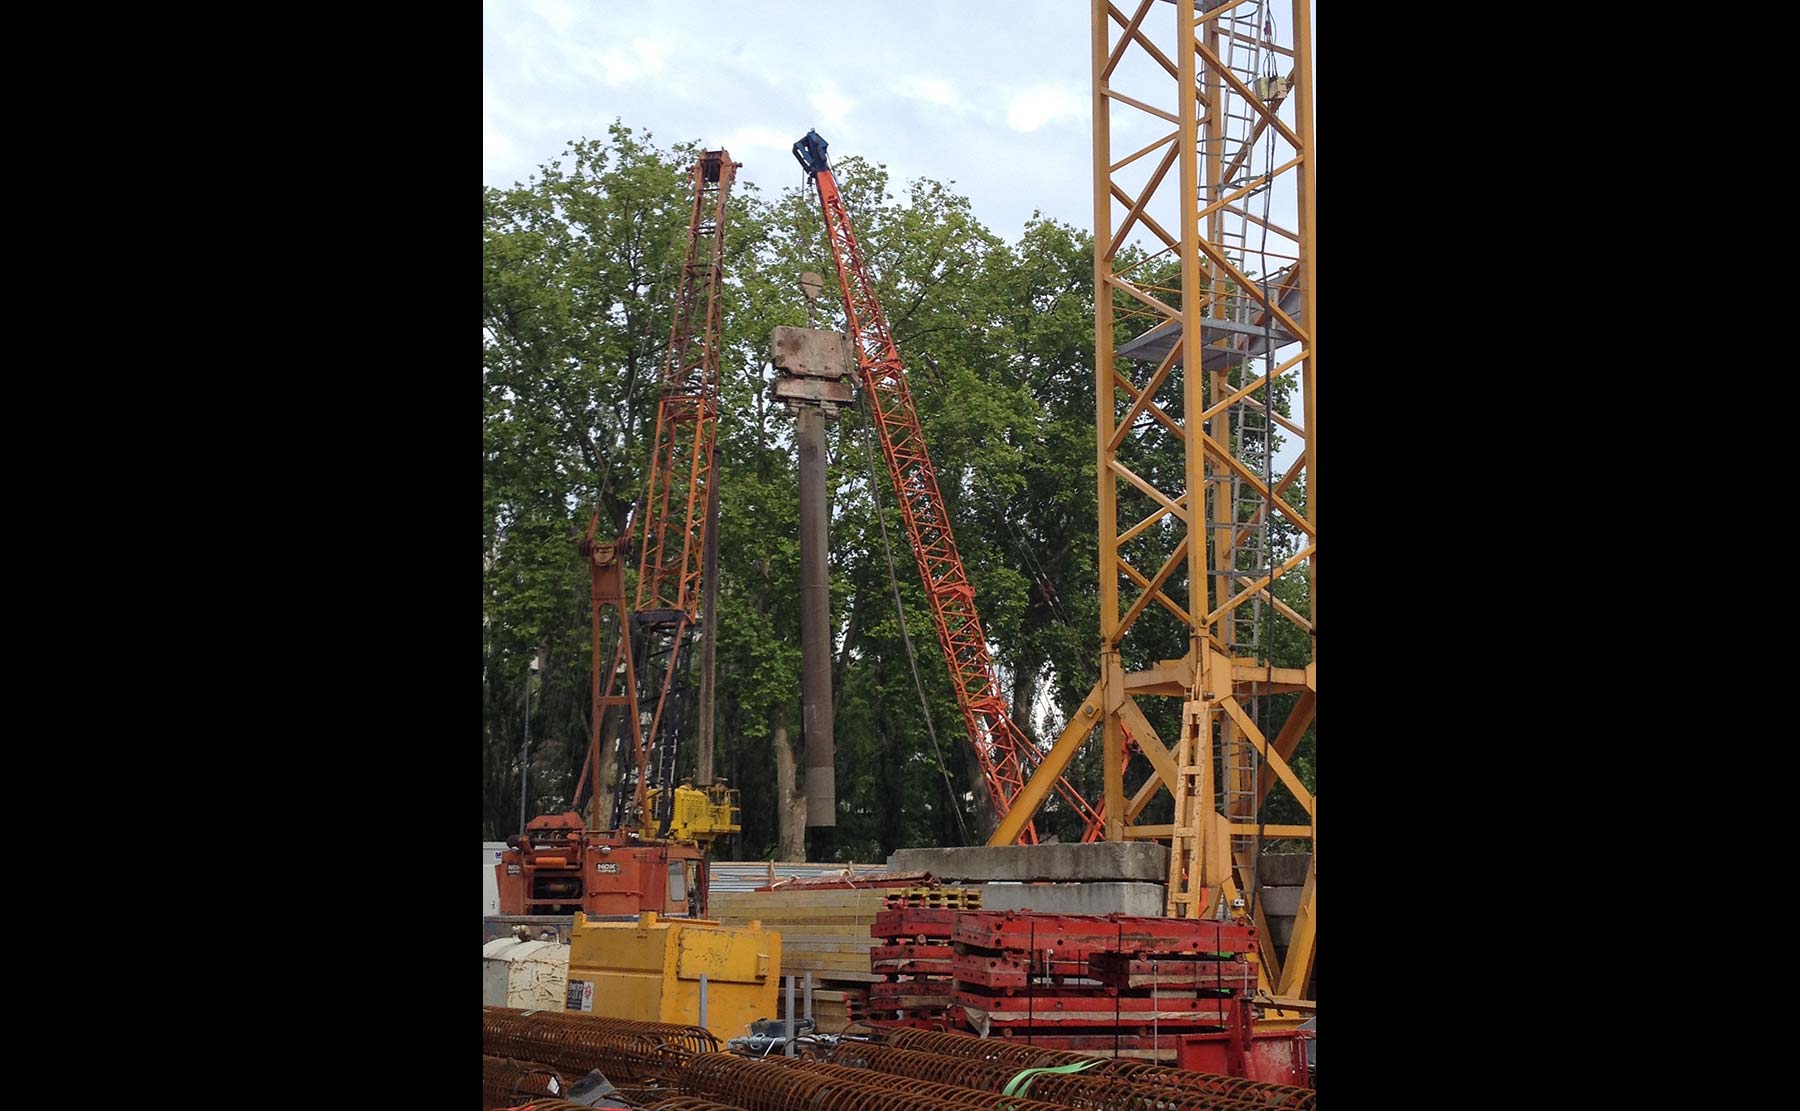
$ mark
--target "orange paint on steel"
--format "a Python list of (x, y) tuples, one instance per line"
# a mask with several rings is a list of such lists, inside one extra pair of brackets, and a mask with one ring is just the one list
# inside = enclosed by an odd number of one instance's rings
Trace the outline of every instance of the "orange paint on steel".
[[(1006, 815), (1040, 753), (1012, 720), (995, 671), (968, 577), (962, 562), (901, 359), (868, 274), (848, 210), (824, 156), (824, 142), (808, 147), (816, 132), (796, 145), (797, 158), (804, 146), (815, 165), (802, 161), (817, 187), (861, 381), (930, 607), (940, 646), (951, 672), (952, 685), (997, 817)], [(1083, 841), (1097, 841), (1104, 831), (1104, 816), (1060, 776), (1056, 792), (1084, 823)], [(1035, 825), (1028, 823), (1019, 836), (1020, 843), (1036, 843)]]
[[(722, 330), (720, 296), (729, 193), (737, 165), (724, 150), (703, 152), (693, 167), (690, 224), (660, 388), (657, 422), (644, 496), (636, 613), (665, 615), (661, 621), (670, 642), (649, 725), (637, 734), (634, 806), (641, 815), (647, 803), (647, 772), (651, 747), (662, 733), (663, 719), (680, 670), (688, 628), (697, 617), (708, 525), (707, 496), (715, 480), (715, 447), (719, 398), (719, 364)], [(639, 706), (652, 700), (650, 691), (638, 693)]]

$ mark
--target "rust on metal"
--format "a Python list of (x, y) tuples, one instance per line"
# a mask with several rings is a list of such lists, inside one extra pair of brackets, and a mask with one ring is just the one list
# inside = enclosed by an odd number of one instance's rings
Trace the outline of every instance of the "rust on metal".
[[(1100, 1077), (1125, 1080), (1148, 1094), (1183, 1090), (1248, 1106), (1308, 1111), (1316, 1107), (1316, 1092), (1305, 1088), (1167, 1067), (1140, 1061), (1108, 1058), (1068, 1051), (1033, 1048), (1022, 1043), (980, 1038), (952, 1032), (897, 1028), (884, 1034), (885, 1047), (900, 1052), (910, 1050), (928, 1055), (950, 1055), (982, 1063), (1039, 1067), (1098, 1061), (1091, 1071), (1031, 1089), (1035, 1097), (1049, 1099), (1062, 1081)], [(906, 1059), (897, 1059), (903, 1068)]]
[(558, 1098), (567, 1090), (565, 1078), (555, 1069), (542, 1063), (516, 1060), (484, 1054), (482, 1060), (483, 1111), (514, 1106), (544, 1097)]
[(750, 1059), (724, 1052), (696, 1057), (684, 1068), (679, 1082), (686, 1090), (741, 1107), (748, 1111), (978, 1111), (991, 1111), (1002, 1103), (1018, 1111), (1055, 1111), (1056, 1105), (1028, 1099), (996, 1100), (994, 1092), (972, 1092), (967, 1098), (948, 1099), (922, 1093), (919, 1085), (896, 1086), (852, 1068), (841, 1074), (811, 1067), (811, 1063), (772, 1058)]
[(483, 1051), (488, 1055), (542, 1063), (570, 1076), (581, 1076), (597, 1068), (615, 1084), (673, 1079), (690, 1058), (718, 1050), (718, 1039), (703, 1028), (678, 1024), (621, 1020), (577, 1014), (484, 1006)]
[[(1262, 1089), (1279, 1086), (1262, 1085), (1238, 1092), (1164, 1083), (1153, 1077), (1117, 1075), (1106, 1071), (1107, 1059), (1071, 1053), (1032, 1051), (1032, 1047), (1014, 1043), (1010, 1051), (1016, 1058), (1006, 1062), (862, 1043), (840, 1043), (830, 1056), (833, 1063), (863, 1067), (895, 1075), (993, 1092), (1004, 1092), (1025, 1070), (1096, 1061), (1091, 1071), (1069, 1075), (1038, 1075), (1030, 1080), (1029, 1098), (1059, 1106), (1087, 1108), (1093, 1111), (1133, 1111), (1150, 1106), (1163, 1111), (1267, 1111), (1271, 1108), (1310, 1107), (1314, 1104), (1272, 1102)], [(1228, 1084), (1257, 1084), (1219, 1077)], [(1297, 1089), (1310, 1098), (1313, 1092)]]
[(649, 1105), (646, 1111), (743, 1111), (737, 1105), (720, 1103), (700, 1096), (677, 1096)]

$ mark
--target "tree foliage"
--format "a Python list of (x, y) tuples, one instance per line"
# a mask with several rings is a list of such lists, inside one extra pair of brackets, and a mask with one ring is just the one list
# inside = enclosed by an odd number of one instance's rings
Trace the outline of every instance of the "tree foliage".
[[(602, 139), (581, 139), (522, 186), (484, 190), (483, 467), (483, 826), (488, 839), (517, 830), (528, 660), (541, 649), (544, 663), (531, 691), (530, 813), (567, 808), (588, 738), (590, 649), (587, 575), (573, 543), (595, 507), (617, 532), (639, 495), (687, 218), (693, 143), (662, 147), (616, 122)], [(1016, 719), (1032, 737), (1052, 738), (1096, 679), (1097, 611), (1092, 244), (1088, 232), (1035, 215), (1011, 243), (981, 224), (966, 198), (930, 179), (894, 188), (882, 166), (849, 156), (834, 166), (903, 357), (952, 520)], [(723, 853), (736, 859), (774, 856), (779, 838), (776, 744), (800, 745), (798, 512), (791, 416), (770, 398), (767, 341), (774, 326), (809, 323), (797, 277), (812, 269), (834, 284), (815, 194), (798, 183), (767, 199), (742, 180), (734, 186), (728, 234), (720, 422), (720, 579), (715, 771), (742, 790), (744, 830)], [(878, 860), (900, 847), (978, 839), (991, 817), (887, 478), (863, 411), (849, 409), (830, 428), (832, 602), (839, 813), (832, 851), (839, 860)], [(1137, 473), (1180, 489), (1180, 454), (1164, 445), (1130, 460)], [(1080, 827), (1051, 803), (1039, 821), (1040, 832), (1074, 838)], [(1099, 795), (1098, 745), (1089, 745), (1071, 774)], [(842, 327), (841, 310), (830, 292), (812, 309), (815, 327)], [(1150, 651), (1179, 656), (1182, 636), (1172, 619)], [(1275, 652), (1304, 659), (1304, 647), (1281, 622)], [(1292, 603), (1305, 584), (1298, 575), (1277, 590)], [(1310, 739), (1296, 759), (1310, 782)], [(894, 607), (897, 584), (908, 636)]]

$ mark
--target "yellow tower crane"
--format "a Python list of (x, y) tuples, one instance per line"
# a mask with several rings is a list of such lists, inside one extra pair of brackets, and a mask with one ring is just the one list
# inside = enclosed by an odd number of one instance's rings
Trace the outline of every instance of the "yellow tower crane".
[[(1093, 0), (1091, 9), (1101, 667), (1099, 680), (1002, 819), (990, 844), (1013, 844), (1092, 732), (1103, 737), (1105, 838), (1170, 842), (1169, 915), (1200, 918), (1242, 904), (1268, 937), (1254, 877), (1264, 839), (1304, 839), (1312, 849), (1285, 959), (1265, 951), (1259, 986), (1268, 998), (1301, 1004), (1309, 997), (1316, 946), (1316, 798), (1288, 763), (1316, 717), (1317, 406), (1313, 51), (1310, 0)], [(1299, 629), (1307, 649), (1304, 666), (1276, 666), (1271, 657), (1274, 622)], [(1276, 788), (1290, 795), (1307, 821), (1273, 826), (1262, 820), (1264, 803)], [(1127, 793), (1124, 740), (1127, 731), (1150, 768), (1141, 785)], [(1168, 824), (1139, 824), (1145, 809), (1166, 789), (1175, 800)], [(1159, 659), (1150, 644), (1168, 640), (1169, 621), (1185, 635), (1185, 655)], [(1301, 413), (1297, 422), (1279, 399), (1298, 387)], [(1177, 699), (1178, 709), (1145, 711), (1145, 698)], [(1153, 716), (1176, 729), (1166, 741)], [(1278, 721), (1271, 710), (1296, 695)]]

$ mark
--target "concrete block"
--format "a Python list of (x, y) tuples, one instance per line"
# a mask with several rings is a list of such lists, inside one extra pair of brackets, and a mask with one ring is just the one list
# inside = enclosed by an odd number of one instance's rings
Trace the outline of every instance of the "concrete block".
[(1285, 854), (1262, 854), (1257, 864), (1258, 881), (1265, 886), (1299, 886), (1304, 884), (1306, 869), (1310, 860), (1311, 853)]
[(772, 391), (777, 400), (799, 403), (822, 403), (835, 406), (847, 406), (853, 403), (854, 397), (849, 381), (806, 378), (776, 378)]
[(1100, 915), (1119, 913), (1127, 915), (1157, 917), (1165, 913), (1166, 893), (1163, 884), (1143, 883), (1086, 882), (1069, 884), (986, 883), (982, 889), (982, 910), (1024, 910), (1061, 914)]
[(1289, 886), (1275, 887), (1265, 886), (1262, 891), (1260, 906), (1265, 916), (1270, 919), (1281, 918), (1291, 918), (1296, 915), (1300, 904), (1303, 888), (1299, 886)]
[(771, 352), (773, 365), (783, 373), (796, 376), (822, 378), (842, 378), (852, 373), (856, 366), (850, 341), (844, 334), (832, 331), (788, 326), (776, 326), (771, 333)]
[(888, 859), (890, 872), (928, 871), (941, 880), (983, 882), (1082, 881), (1163, 883), (1167, 880), (1169, 848), (1151, 842), (1099, 842), (1087, 844), (1045, 844), (1026, 846), (931, 848), (899, 850)]

